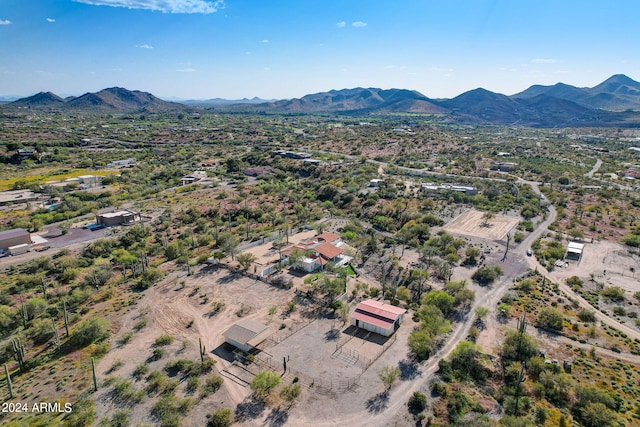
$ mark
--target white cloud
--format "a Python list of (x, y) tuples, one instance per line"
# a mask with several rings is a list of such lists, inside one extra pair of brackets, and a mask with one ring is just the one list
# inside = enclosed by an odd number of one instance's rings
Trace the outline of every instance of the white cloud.
[(531, 60), (532, 63), (541, 64), (554, 64), (560, 62), (556, 59), (552, 58), (535, 58)]
[(4, 20), (0, 19), (0, 25), (10, 25), (12, 22), (9, 20)]
[(265, 44), (269, 43), (269, 40), (268, 39), (264, 39), (260, 41)]
[(55, 19), (51, 18), (46, 18), (46, 21), (50, 23), (55, 23), (56, 21)]
[(165, 13), (183, 13), (188, 14), (197, 13), (208, 14), (216, 12), (224, 7), (224, 0), (72, 0), (76, 2), (99, 6), (122, 7), (132, 9), (142, 9), (155, 11), (159, 11)]
[(193, 68), (189, 67), (187, 68), (186, 68), (175, 70), (182, 73), (190, 73), (195, 72), (197, 71)]
[(368, 23), (360, 21), (356, 21), (352, 23), (352, 26), (355, 27), (359, 28), (366, 27)]
[(137, 48), (146, 49), (153, 49), (153, 46), (152, 46), (148, 44), (143, 44), (142, 45), (138, 45), (134, 46)]
[(342, 28), (346, 26), (346, 22), (345, 21), (341, 21), (337, 23), (336, 22), (336, 26)]

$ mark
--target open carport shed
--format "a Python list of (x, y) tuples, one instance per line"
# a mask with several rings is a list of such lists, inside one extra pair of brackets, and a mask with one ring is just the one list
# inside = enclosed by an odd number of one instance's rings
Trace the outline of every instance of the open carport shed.
[(573, 242), (569, 242), (565, 256), (565, 260), (566, 259), (572, 260), (580, 262), (581, 260), (584, 248), (584, 243)]
[(245, 352), (251, 351), (268, 337), (270, 332), (267, 326), (254, 320), (248, 319), (243, 319), (232, 326), (223, 333), (226, 342)]

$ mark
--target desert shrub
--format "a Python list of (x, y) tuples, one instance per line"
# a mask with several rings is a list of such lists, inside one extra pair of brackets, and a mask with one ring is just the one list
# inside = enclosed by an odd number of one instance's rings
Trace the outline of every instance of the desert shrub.
[(219, 408), (211, 414), (207, 415), (207, 427), (227, 427), (232, 424), (234, 419), (232, 410), (228, 408)]
[(116, 379), (113, 384), (113, 391), (114, 401), (125, 404), (132, 404), (139, 403), (143, 399), (144, 395), (144, 391), (133, 387), (131, 379)]
[(604, 298), (614, 302), (620, 302), (624, 300), (624, 293), (625, 295), (624, 289), (616, 286), (607, 287), (601, 291), (601, 294)]
[(137, 322), (136, 323), (133, 328), (134, 328), (135, 331), (139, 331), (144, 328), (147, 324), (148, 323), (148, 319), (145, 317), (143, 317)]
[(190, 376), (187, 381), (187, 386), (186, 384), (185, 390), (189, 393), (193, 393), (198, 389), (199, 383), (199, 378), (196, 376)]
[(613, 308), (613, 314), (617, 316), (624, 316), (626, 315), (626, 311), (624, 307), (620, 306), (617, 306)]
[(152, 352), (152, 354), (150, 358), (151, 361), (156, 361), (161, 359), (164, 355), (164, 350), (161, 348), (154, 348)]
[(72, 346), (77, 348), (86, 346), (95, 342), (101, 341), (109, 337), (109, 322), (105, 319), (95, 316), (93, 316), (88, 319), (79, 323), (71, 332), (71, 335), (69, 341)]
[(408, 404), (409, 411), (413, 414), (417, 414), (425, 410), (427, 403), (427, 399), (425, 395), (419, 392), (414, 392), (410, 398), (407, 404)]
[(39, 344), (45, 343), (47, 341), (52, 338), (55, 334), (53, 327), (54, 327), (50, 319), (39, 318), (32, 321), (30, 326), (27, 331), (27, 335), (32, 339), (34, 343)]
[(130, 421), (131, 411), (124, 409), (117, 409), (114, 413), (111, 419), (108, 424), (109, 427), (125, 427), (130, 425)]
[(491, 266), (482, 267), (477, 270), (473, 273), (472, 278), (475, 281), (479, 284), (483, 286), (489, 285), (495, 281), (498, 277), (502, 275), (503, 271), (502, 271), (501, 267), (497, 266)]
[(583, 322), (586, 323), (592, 323), (596, 321), (596, 319), (595, 312), (591, 310), (583, 309), (577, 313), (578, 318)]
[(173, 376), (181, 373), (185, 374), (189, 372), (193, 367), (195, 363), (193, 361), (186, 359), (177, 359), (166, 364), (164, 369), (169, 375)]
[(64, 418), (64, 424), (68, 427), (84, 427), (92, 424), (96, 414), (94, 407), (94, 402), (87, 395), (83, 395), (72, 405), (72, 411), (66, 414)]
[(580, 286), (584, 283), (583, 280), (576, 276), (571, 276), (565, 280), (567, 284), (568, 285), (573, 287), (574, 286)]
[(128, 343), (131, 339), (133, 336), (133, 332), (131, 331), (129, 331), (125, 333), (118, 339), (118, 344), (120, 345), (124, 345)]
[(132, 374), (133, 378), (139, 379), (148, 372), (149, 368), (148, 364), (146, 363), (142, 363), (135, 368)]
[(169, 379), (167, 375), (160, 371), (156, 370), (150, 372), (146, 379), (147, 381), (147, 385), (146, 390), (148, 394), (150, 394), (163, 391), (169, 383)]
[(223, 383), (223, 378), (217, 375), (211, 375), (206, 378), (202, 388), (201, 393), (202, 397), (215, 393), (219, 389)]
[(209, 373), (212, 369), (216, 361), (210, 358), (205, 358), (202, 362), (193, 364), (190, 368), (188, 372), (189, 376), (200, 376)]
[(147, 289), (155, 283), (162, 279), (163, 275), (161, 271), (156, 268), (151, 267), (146, 269), (146, 270), (139, 279), (137, 285), (138, 289)]
[(551, 308), (544, 308), (540, 310), (536, 324), (540, 327), (544, 329), (556, 331), (561, 331), (563, 327), (563, 315), (559, 310)]
[(165, 346), (171, 344), (173, 340), (173, 337), (167, 334), (162, 334), (156, 338), (154, 342), (154, 346), (158, 347), (161, 346)]
[(455, 391), (449, 396), (447, 404), (448, 413), (450, 421), (455, 423), (466, 413), (469, 408), (470, 402), (468, 397), (459, 391)]
[(170, 427), (179, 426), (184, 415), (192, 408), (195, 403), (195, 401), (191, 398), (180, 399), (173, 395), (169, 394), (161, 397), (152, 407), (152, 415), (158, 420), (161, 427)]

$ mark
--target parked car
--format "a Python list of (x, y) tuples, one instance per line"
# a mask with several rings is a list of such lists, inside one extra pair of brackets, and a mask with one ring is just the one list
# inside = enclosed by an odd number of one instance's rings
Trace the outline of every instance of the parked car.
[(532, 249), (528, 249), (526, 253), (528, 257), (529, 256), (532, 256)]

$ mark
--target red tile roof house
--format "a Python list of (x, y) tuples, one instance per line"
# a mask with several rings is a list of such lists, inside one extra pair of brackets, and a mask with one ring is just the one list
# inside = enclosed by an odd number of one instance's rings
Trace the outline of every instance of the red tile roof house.
[(392, 305), (383, 303), (375, 300), (369, 299), (358, 304), (351, 314), (351, 325), (379, 334), (386, 337), (391, 336), (399, 327), (405, 316), (406, 310)]
[(299, 263), (292, 267), (301, 269), (307, 272), (313, 272), (322, 269), (327, 263), (332, 262), (339, 266), (348, 263), (352, 258), (345, 255), (346, 250), (340, 247), (342, 244), (341, 237), (333, 233), (327, 232), (318, 235), (308, 242), (303, 242), (287, 247), (281, 251), (281, 262), (287, 265), (289, 256), (296, 248), (305, 254)]

